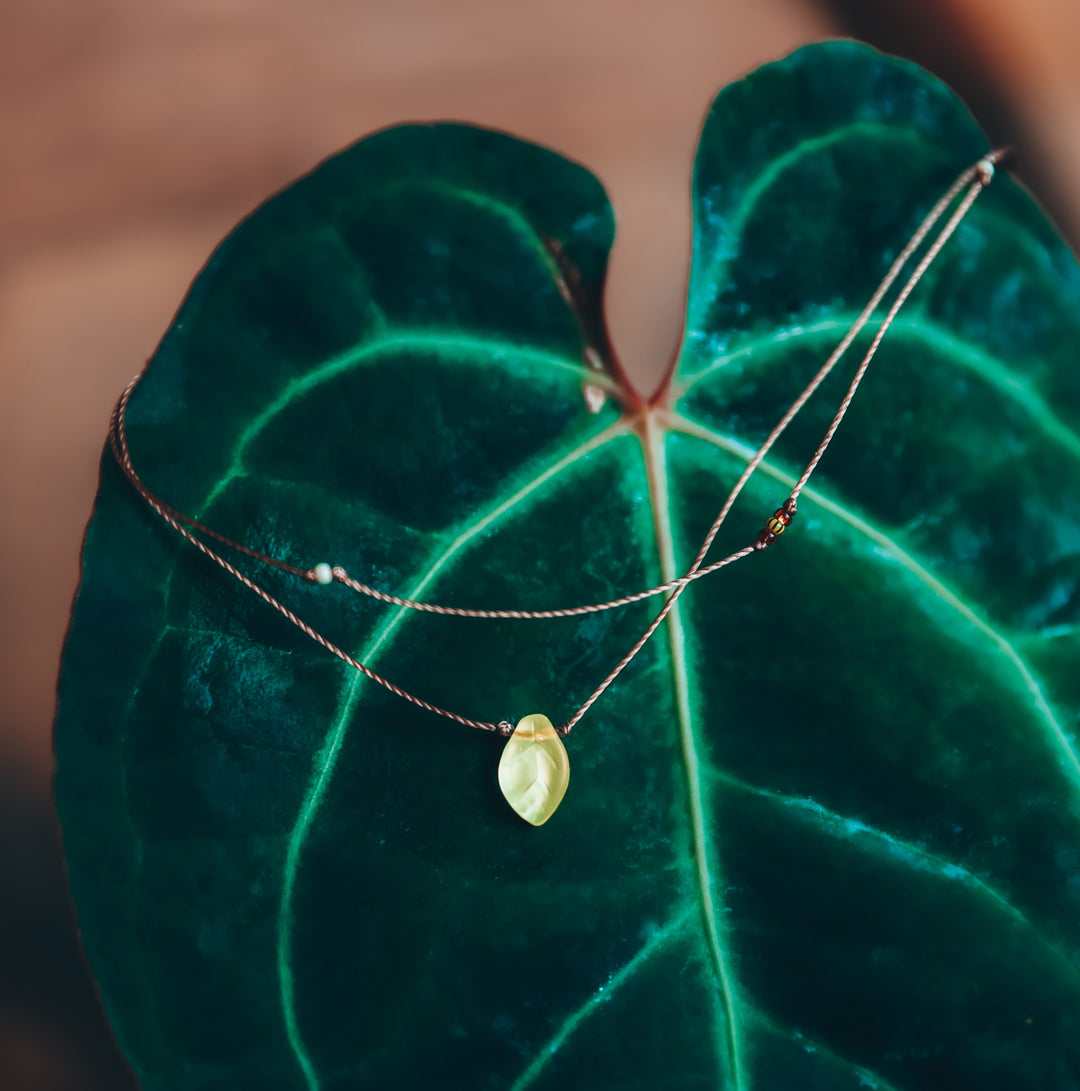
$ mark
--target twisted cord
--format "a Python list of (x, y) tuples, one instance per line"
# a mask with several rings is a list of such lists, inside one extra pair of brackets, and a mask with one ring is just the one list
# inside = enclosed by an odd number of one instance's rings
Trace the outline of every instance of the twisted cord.
[(486, 610), (451, 607), (403, 598), (379, 591), (350, 577), (344, 568), (335, 565), (331, 570), (335, 579), (356, 592), (389, 604), (422, 612), (452, 616), (491, 619), (550, 619), (596, 613), (628, 605), (675, 589), (718, 570), (735, 559), (734, 555), (687, 575), (649, 589), (606, 602), (540, 611), (502, 610)]
[[(993, 166), (1006, 152), (997, 150), (963, 172), (929, 212), (893, 263), (862, 311), (832, 353), (782, 417), (744, 469), (709, 530), (694, 561), (703, 561), (740, 493), (769, 451), (850, 347), (917, 248), (963, 187), (974, 179), (984, 186), (992, 177)], [(637, 593), (594, 604), (547, 610), (494, 610), (445, 606), (385, 593), (351, 577), (343, 566), (336, 565), (331, 568), (333, 578), (357, 593), (403, 608), (436, 614), (474, 618), (531, 620), (575, 616), (617, 608), (660, 594), (681, 589), (686, 583), (714, 572), (724, 565), (699, 566), (684, 576)], [(110, 425), (110, 441), (126, 476), (151, 507), (245, 555), (310, 582), (316, 582), (315, 569), (295, 566), (242, 544), (168, 505), (148, 488), (135, 471), (127, 444), (125, 430), (126, 409), (133, 393), (142, 378), (142, 372), (130, 381), (117, 402)], [(832, 439), (887, 328), (947, 238), (947, 234), (935, 243), (887, 316), (842, 403), (841, 408), (791, 496), (796, 500)], [(949, 224), (948, 235), (970, 207), (970, 198)]]
[[(548, 619), (594, 613), (625, 606), (659, 594), (670, 594), (664, 605), (640, 637), (568, 721), (555, 729), (567, 736), (640, 651), (673, 608), (690, 583), (763, 549), (773, 538), (760, 535), (757, 541), (711, 564), (703, 564), (716, 537), (741, 491), (777, 440), (849, 348), (926, 235), (966, 185), (967, 193), (904, 285), (883, 319), (822, 441), (783, 506), (789, 522), (797, 508), (797, 500), (834, 437), (887, 330), (914, 289), (983, 189), (991, 183), (995, 166), (1008, 152), (999, 148), (963, 172), (930, 211), (890, 267), (869, 301), (838, 345), (748, 462), (706, 535), (688, 571), (678, 578), (637, 593), (599, 603), (543, 611), (487, 610), (443, 606), (388, 594), (353, 579), (341, 565), (330, 568), (331, 577), (356, 592), (399, 607), (437, 614), (475, 618)], [(508, 735), (514, 730), (511, 722), (474, 720), (424, 700), (393, 683), (343, 651), (197, 537), (195, 530), (242, 554), (309, 582), (326, 582), (317, 575), (318, 568), (297, 567), (235, 541), (169, 505), (147, 487), (135, 469), (126, 437), (126, 411), (142, 372), (129, 382), (112, 410), (107, 438), (117, 463), (138, 494), (159, 517), (196, 548), (325, 649), (385, 689), (420, 708), (471, 728)]]

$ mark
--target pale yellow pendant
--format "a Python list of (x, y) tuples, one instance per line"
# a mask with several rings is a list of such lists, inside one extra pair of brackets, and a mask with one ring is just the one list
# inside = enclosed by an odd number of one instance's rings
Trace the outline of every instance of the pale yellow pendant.
[(562, 741), (549, 719), (540, 713), (521, 718), (503, 751), (498, 773), (500, 787), (505, 798), (520, 817), (535, 826), (543, 825), (556, 810), (565, 795), (569, 779), (569, 758)]

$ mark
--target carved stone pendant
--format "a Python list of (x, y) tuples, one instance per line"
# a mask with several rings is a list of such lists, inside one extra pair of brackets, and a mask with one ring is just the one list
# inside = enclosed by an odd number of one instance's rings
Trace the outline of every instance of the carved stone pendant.
[(500, 789), (512, 808), (525, 820), (535, 826), (543, 825), (556, 810), (565, 795), (569, 778), (569, 759), (562, 741), (548, 718), (540, 713), (521, 718), (503, 751), (498, 772)]

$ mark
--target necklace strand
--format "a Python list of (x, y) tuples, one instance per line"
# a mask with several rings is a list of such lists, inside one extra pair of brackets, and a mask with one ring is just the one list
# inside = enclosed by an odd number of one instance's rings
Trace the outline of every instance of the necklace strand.
[[(109, 423), (108, 441), (117, 463), (139, 495), (157, 515), (196, 548), (325, 649), (385, 689), (416, 706), (463, 725), (509, 737), (515, 726), (506, 720), (496, 722), (471, 719), (431, 703), (403, 689), (343, 651), (196, 536), (200, 533), (243, 555), (311, 583), (339, 582), (353, 591), (385, 603), (418, 611), (459, 617), (532, 620), (576, 616), (618, 608), (660, 594), (670, 594), (660, 611), (626, 654), (571, 717), (554, 731), (565, 738), (636, 656), (676, 604), (690, 583), (770, 546), (795, 516), (799, 497), (833, 439), (889, 326), (984, 188), (991, 183), (996, 165), (1008, 152), (998, 148), (964, 171), (933, 207), (896, 258), (864, 308), (835, 349), (753, 455), (723, 504), (688, 570), (681, 577), (636, 593), (599, 603), (541, 611), (467, 609), (434, 604), (387, 594), (352, 578), (342, 566), (322, 563), (310, 568), (295, 566), (235, 541), (167, 504), (147, 487), (135, 469), (126, 437), (126, 411), (144, 372), (132, 379), (115, 405)], [(883, 318), (825, 434), (784, 504), (775, 512), (753, 543), (710, 564), (704, 563), (716, 537), (741, 491), (784, 431), (844, 355), (929, 232), (966, 186), (965, 195), (914, 269)]]

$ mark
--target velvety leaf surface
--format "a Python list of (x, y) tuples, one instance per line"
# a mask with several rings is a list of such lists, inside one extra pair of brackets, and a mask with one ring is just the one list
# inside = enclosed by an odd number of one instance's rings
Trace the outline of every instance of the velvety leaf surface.
[[(115, 1031), (147, 1091), (402, 1088), (789, 1091), (1080, 1088), (1080, 674), (1080, 276), (1073, 258), (1029, 200), (1001, 171), (898, 320), (783, 542), (691, 587), (666, 625), (569, 739), (571, 786), (559, 811), (539, 830), (517, 819), (497, 792), (500, 740), (428, 715), (364, 681), (155, 521), (106, 456), (59, 693), (57, 797), (83, 940)], [(377, 587), (457, 605), (536, 609), (609, 599), (682, 572), (746, 459), (848, 326), (929, 206), (987, 144), (961, 105), (926, 73), (853, 44), (812, 46), (722, 92), (708, 117), (694, 173), (695, 236), (685, 341), (669, 382), (646, 406), (621, 381), (605, 345), (599, 303), (613, 220), (601, 186), (579, 166), (500, 134), (452, 125), (394, 128), (356, 144), (265, 205), (227, 239), (195, 283), (130, 406), (131, 450), (147, 482), (170, 502), (245, 543), (303, 566), (327, 559)], [(408, 614), (248, 565), (253, 575), (330, 639), (424, 697), (479, 719), (566, 718), (634, 641), (660, 600), (579, 619), (493, 622)], [(716, 557), (749, 542), (812, 454), (855, 361), (806, 408), (752, 482), (716, 545)]]

